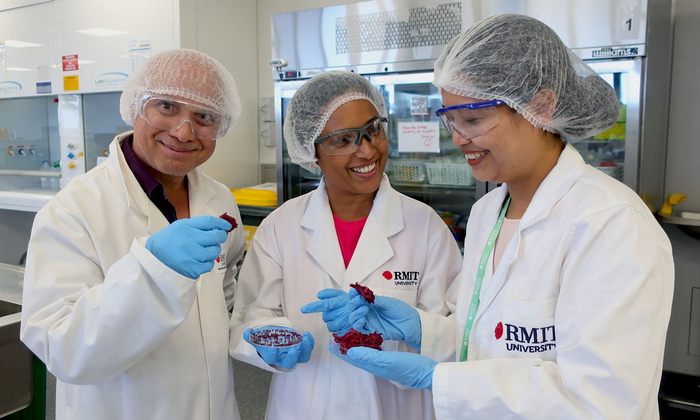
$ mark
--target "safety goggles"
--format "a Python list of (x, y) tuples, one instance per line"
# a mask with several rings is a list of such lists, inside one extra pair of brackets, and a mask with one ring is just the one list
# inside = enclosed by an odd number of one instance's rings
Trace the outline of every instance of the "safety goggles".
[(386, 141), (386, 127), (388, 120), (382, 117), (373, 120), (364, 126), (357, 128), (352, 128), (340, 130), (318, 138), (314, 142), (319, 145), (319, 150), (326, 155), (341, 155), (354, 153), (358, 148), (363, 138), (367, 138), (374, 146), (378, 145)]
[(163, 131), (178, 130), (187, 122), (193, 135), (199, 139), (212, 141), (225, 135), (230, 125), (231, 117), (210, 108), (177, 98), (166, 96), (143, 93), (138, 100), (138, 115), (154, 127)]
[(472, 103), (438, 109), (435, 113), (451, 136), (455, 130), (463, 139), (470, 139), (481, 135), (499, 124), (499, 115), (498, 110), (494, 107), (505, 104), (500, 100), (491, 100), (491, 101)]

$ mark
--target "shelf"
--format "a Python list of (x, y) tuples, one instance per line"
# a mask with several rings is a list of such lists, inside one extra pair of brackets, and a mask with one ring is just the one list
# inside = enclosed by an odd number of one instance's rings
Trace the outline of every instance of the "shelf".
[(392, 186), (397, 189), (401, 187), (419, 188), (431, 190), (432, 189), (467, 190), (476, 190), (476, 186), (452, 185), (444, 185), (424, 183), (405, 183), (394, 181), (390, 181)]
[(60, 178), (62, 173), (51, 171), (40, 171), (18, 170), (0, 170), (0, 175), (22, 176), (45, 177), (49, 178), (50, 177)]
[(269, 215), (273, 211), (278, 207), (248, 206), (250, 205), (238, 205), (239, 211), (242, 216), (252, 216), (265, 217)]
[(47, 189), (26, 189), (24, 190), (20, 190), (0, 191), (0, 209), (34, 212), (39, 211), (45, 204), (49, 202), (58, 191), (59, 190)]
[(696, 219), (692, 218), (682, 217), (676, 214), (671, 215), (673, 216), (666, 216), (658, 215), (658, 218), (661, 223), (664, 223), (685, 226), (689, 226), (700, 227), (700, 219)]

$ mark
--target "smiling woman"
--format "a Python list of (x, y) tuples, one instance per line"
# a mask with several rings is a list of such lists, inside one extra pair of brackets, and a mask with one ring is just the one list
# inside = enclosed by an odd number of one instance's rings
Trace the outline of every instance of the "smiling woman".
[[(263, 220), (251, 242), (238, 282), (231, 334), (231, 356), (275, 373), (270, 390), (267, 418), (273, 420), (285, 418), (328, 418), (340, 413), (353, 413), (353, 418), (390, 419), (433, 419), (431, 396), (426, 390), (401, 390), (391, 383), (354, 368), (333, 356), (327, 345), (333, 332), (340, 336), (350, 329), (333, 328), (347, 321), (348, 313), (333, 308), (349, 301), (349, 286), (376, 288), (432, 313), (444, 315), (448, 310), (442, 299), (459, 270), (461, 255), (450, 231), (440, 217), (427, 205), (402, 195), (394, 190), (384, 172), (388, 157), (386, 124), (387, 110), (381, 93), (366, 79), (352, 72), (334, 71), (314, 76), (297, 91), (288, 106), (284, 134), (292, 161), (311, 171), (319, 167), (324, 175), (317, 190), (288, 201)], [(261, 358), (245, 337), (248, 328), (271, 323), (300, 327), (312, 335), (315, 343), (325, 343), (309, 355), (299, 352), (293, 372), (278, 373), (279, 362)], [(412, 282), (394, 282), (383, 273), (415, 272)], [(394, 342), (390, 350), (413, 351)], [(333, 319), (314, 313), (327, 309)]]

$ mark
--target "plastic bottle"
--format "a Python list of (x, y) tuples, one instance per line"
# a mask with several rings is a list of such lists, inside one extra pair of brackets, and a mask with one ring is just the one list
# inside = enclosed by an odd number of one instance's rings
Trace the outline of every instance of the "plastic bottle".
[[(40, 177), (41, 188), (50, 188), (50, 178), (48, 177)], [(47, 160), (44, 160), (41, 167), (40, 171), (45, 172), (51, 172), (51, 169), (49, 164)]]

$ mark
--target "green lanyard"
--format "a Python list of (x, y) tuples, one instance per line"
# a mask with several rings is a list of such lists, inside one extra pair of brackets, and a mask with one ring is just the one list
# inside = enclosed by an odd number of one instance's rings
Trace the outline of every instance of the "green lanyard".
[(474, 291), (465, 326), (459, 362), (466, 361), (468, 352), (468, 345), (471, 331), (478, 308), (482, 283), (489, 257), (495, 245), (496, 240), (500, 232), (510, 201), (509, 196), (490, 235), (489, 236), (480, 260)]

